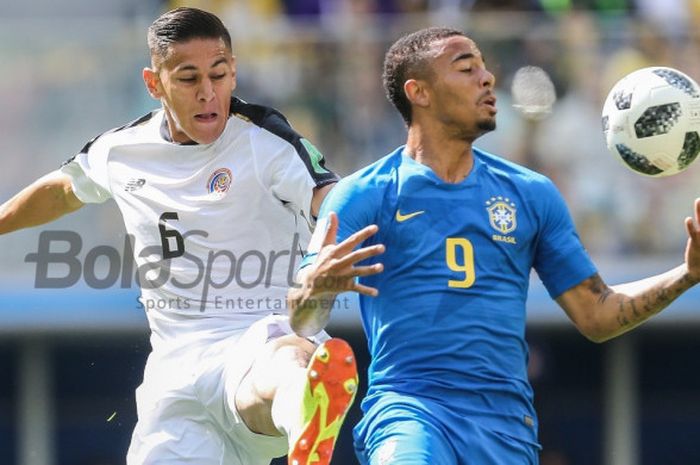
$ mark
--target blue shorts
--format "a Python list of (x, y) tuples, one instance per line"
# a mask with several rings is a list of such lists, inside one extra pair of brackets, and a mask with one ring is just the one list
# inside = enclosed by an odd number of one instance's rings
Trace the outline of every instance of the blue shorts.
[(539, 465), (539, 445), (517, 439), (513, 437), (481, 427), (478, 423), (457, 415), (448, 422), (444, 411), (435, 416), (430, 409), (418, 408), (414, 405), (393, 403), (383, 407), (380, 413), (364, 418), (355, 431), (355, 450), (361, 465)]

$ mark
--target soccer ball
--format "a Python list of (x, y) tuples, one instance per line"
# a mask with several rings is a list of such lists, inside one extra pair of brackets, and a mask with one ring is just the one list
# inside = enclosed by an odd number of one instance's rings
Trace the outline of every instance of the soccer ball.
[(632, 72), (616, 83), (608, 95), (603, 108), (602, 125), (608, 149), (629, 168), (640, 174), (653, 177), (667, 176), (683, 171), (695, 160), (700, 152), (700, 88), (696, 82), (680, 71), (665, 67), (649, 67)]

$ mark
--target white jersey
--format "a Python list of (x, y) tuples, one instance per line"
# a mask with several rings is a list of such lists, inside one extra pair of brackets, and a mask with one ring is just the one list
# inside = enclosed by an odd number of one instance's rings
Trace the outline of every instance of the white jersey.
[(223, 133), (215, 142), (207, 145), (181, 145), (170, 142), (163, 109), (153, 112), (132, 123), (99, 136), (86, 145), (80, 153), (63, 165), (62, 171), (71, 177), (75, 194), (83, 203), (100, 203), (112, 197), (120, 207), (128, 235), (133, 237), (134, 255), (141, 287), (141, 301), (147, 312), (154, 350), (191, 343), (194, 339), (219, 339), (247, 327), (262, 317), (274, 313), (286, 313), (285, 296), (310, 235), (312, 189), (337, 181), (337, 176), (325, 168), (322, 155), (307, 141), (297, 134), (282, 115), (275, 110), (232, 98), (230, 117)]

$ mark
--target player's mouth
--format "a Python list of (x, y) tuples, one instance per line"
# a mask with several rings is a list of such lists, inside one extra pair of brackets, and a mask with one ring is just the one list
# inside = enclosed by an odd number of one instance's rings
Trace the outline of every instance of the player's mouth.
[(480, 100), (480, 104), (489, 107), (489, 108), (492, 113), (496, 113), (497, 112), (496, 103), (497, 99), (496, 99), (495, 95), (489, 93), (485, 97)]
[(199, 122), (206, 123), (215, 122), (219, 114), (211, 112), (213, 113), (204, 113), (196, 114), (194, 118)]

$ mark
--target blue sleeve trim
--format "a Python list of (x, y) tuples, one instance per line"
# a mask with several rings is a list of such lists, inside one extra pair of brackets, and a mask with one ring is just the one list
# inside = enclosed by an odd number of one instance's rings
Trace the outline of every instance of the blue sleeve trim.
[(305, 255), (300, 263), (298, 267), (298, 271), (314, 263), (318, 253), (308, 253), (310, 254)]

